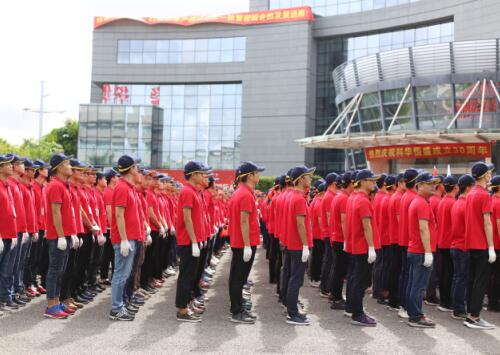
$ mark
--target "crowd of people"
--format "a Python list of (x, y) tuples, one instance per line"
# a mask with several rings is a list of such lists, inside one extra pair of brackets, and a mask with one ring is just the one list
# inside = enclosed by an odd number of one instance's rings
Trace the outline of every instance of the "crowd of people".
[(274, 185), (266, 194), (257, 190), (260, 174), (266, 169), (250, 161), (244, 162), (235, 171), (234, 185), (230, 188), (218, 186), (212, 168), (194, 160), (184, 166), (184, 181), (178, 182), (171, 177), (141, 165), (141, 161), (126, 155), (120, 157), (115, 168), (104, 171), (58, 152), (47, 162), (7, 154), (0, 157), (0, 315), (23, 307), (41, 294), (46, 294), (47, 304), (44, 315), (49, 318), (65, 319), (75, 314), (107, 288), (111, 287), (110, 320), (133, 321), (137, 312), (170, 276), (177, 275), (175, 302), (177, 321), (200, 323), (209, 300), (207, 292), (211, 285), (222, 254), (231, 247), (229, 277), (230, 321), (254, 325), (257, 318), (251, 299), (253, 283), (249, 278), (258, 246), (263, 242), (269, 264), (269, 282), (276, 285), (276, 294), (284, 309), (287, 324), (310, 325), (306, 309), (298, 296), (307, 274), (311, 286), (319, 289), (318, 296), (329, 300), (331, 309), (342, 311), (356, 325), (374, 327), (378, 322), (365, 311), (363, 300), (369, 288), (373, 298), (415, 327), (432, 328), (435, 324), (423, 311), (423, 302), (476, 329), (493, 329), (493, 325), (480, 317), (486, 294), (488, 310), (500, 312), (500, 176), (492, 176), (493, 166), (482, 162), (473, 165), (470, 174), (446, 177), (411, 168), (397, 175), (375, 174), (369, 169), (348, 171), (342, 174), (331, 173), (313, 183), (315, 168), (297, 166), (275, 179)]

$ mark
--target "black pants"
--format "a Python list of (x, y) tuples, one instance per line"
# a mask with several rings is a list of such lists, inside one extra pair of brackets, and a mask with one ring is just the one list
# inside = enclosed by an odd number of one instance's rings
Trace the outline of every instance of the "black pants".
[(188, 304), (192, 298), (192, 291), (193, 285), (196, 281), (196, 272), (198, 268), (199, 258), (192, 257), (192, 249), (190, 244), (186, 246), (179, 246), (178, 251), (180, 259), (179, 264), (179, 273), (177, 282), (176, 297), (175, 303), (177, 308), (186, 308)]
[(97, 276), (101, 261), (104, 249), (104, 244), (103, 246), (99, 246), (97, 242), (95, 242), (92, 251), (89, 266), (87, 278), (87, 281), (89, 285), (95, 285), (97, 282)]
[(496, 250), (497, 259), (492, 265), (492, 269), (489, 286), (488, 295), (488, 303), (489, 307), (499, 307), (500, 305), (499, 300), (500, 302), (500, 250)]
[(76, 277), (77, 273), (76, 268), (76, 264), (78, 257), (78, 250), (71, 248), (69, 252), (68, 260), (66, 266), (62, 279), (60, 295), (60, 300), (63, 301), (71, 297), (76, 296), (75, 288), (76, 284)]
[(406, 310), (406, 292), (408, 283), (409, 275), (409, 264), (407, 258), (407, 252), (408, 246), (400, 246), (401, 258), (401, 271), (399, 277), (399, 295), (400, 305)]
[(158, 231), (152, 231), (151, 234), (152, 243), (148, 246), (146, 250), (145, 259), (142, 270), (141, 277), (141, 284), (145, 287), (149, 283), (150, 279), (154, 277), (155, 271), (155, 250), (159, 248), (159, 241), (160, 237)]
[(452, 307), (451, 289), (453, 278), (454, 271), (453, 266), (453, 261), (451, 256), (450, 249), (440, 249), (439, 252), (440, 256), (441, 268), (439, 276), (440, 305), (451, 309)]
[(174, 238), (169, 232), (167, 236), (164, 241), (164, 250), (162, 258), (162, 270), (164, 270), (168, 267), (171, 266), (170, 263), (170, 256), (172, 245)]
[(311, 258), (310, 271), (310, 276), (312, 281), (321, 281), (321, 273), (322, 265), (324, 250), (324, 244), (323, 240), (319, 239), (313, 239), (313, 246)]
[(352, 297), (352, 289), (354, 273), (354, 258), (352, 254), (347, 254), (348, 263), (347, 274), (346, 295), (346, 306), (345, 310), (350, 313), (352, 313), (351, 301)]
[(276, 265), (280, 251), (279, 240), (275, 238), (271, 233), (269, 237), (270, 238), (269, 255), (268, 262), (269, 260), (269, 283), (273, 284), (273, 283), (277, 283), (278, 277), (276, 273)]
[(298, 315), (298, 301), (300, 288), (302, 287), (304, 279), (305, 271), (307, 263), (302, 262), (302, 250), (286, 250), (286, 259), (289, 264), (289, 278), (287, 283), (286, 294), (286, 303), (288, 315), (291, 317)]
[(109, 279), (109, 270), (111, 264), (112, 274), (114, 271), (114, 252), (110, 236), (110, 232), (109, 229), (105, 235), (106, 239), (105, 245), (104, 243), (100, 267), (100, 275), (101, 279)]
[(42, 242), (43, 238), (39, 238), (37, 242), (32, 241), (30, 251), (29, 258), (27, 258), (27, 267), (25, 267), (24, 276), (24, 283), (26, 287), (33, 286), (37, 286), (37, 278), (40, 260), (42, 252)]
[(279, 297), (281, 301), (281, 271), (283, 260), (283, 249), (279, 243), (279, 239), (278, 241), (279, 249), (277, 258), (275, 266), (276, 284), (276, 292), (279, 296)]
[(467, 306), (468, 313), (470, 313), (472, 317), (479, 317), (482, 307), (483, 299), (489, 283), (491, 271), (491, 266), (488, 262), (488, 250), (469, 250), (469, 275), (467, 297), (468, 295)]
[(287, 304), (287, 295), (288, 285), (290, 277), (290, 261), (289, 254), (286, 248), (284, 248), (282, 252), (282, 266), (280, 272), (280, 300), (285, 307)]
[(229, 278), (229, 293), (231, 305), (231, 313), (235, 315), (242, 312), (242, 294), (243, 286), (246, 282), (252, 267), (254, 261), (256, 250), (255, 245), (252, 249), (252, 254), (251, 258), (248, 262), (244, 262), (243, 257), (243, 248), (232, 248), (232, 257)]
[(324, 251), (321, 272), (321, 281), (320, 290), (325, 293), (329, 292), (329, 282), (331, 284), (330, 279), (332, 266), (333, 265), (333, 249), (328, 236), (323, 239), (324, 247)]
[(201, 247), (201, 242), (200, 244), (200, 254), (199, 261), (195, 276), (195, 281), (193, 285), (192, 291), (195, 298), (201, 296), (201, 290), (199, 286), (199, 282), (200, 282), (204, 271), (206, 267), (208, 251), (206, 247), (202, 248)]
[(332, 286), (331, 290), (333, 297), (334, 301), (339, 301), (343, 299), (342, 293), (344, 281), (347, 275), (348, 266), (349, 262), (348, 256), (343, 249), (343, 242), (333, 242), (333, 250), (335, 263), (333, 269)]
[(437, 299), (437, 292), (436, 292), (439, 282), (439, 276), (441, 273), (441, 254), (439, 249), (434, 253), (433, 254), (434, 256), (433, 267), (429, 280), (426, 291), (426, 299)]
[(45, 231), (39, 231), (39, 238), (41, 242), (41, 253), (39, 262), (38, 267), (38, 272), (41, 277), (41, 284), (44, 288), (45, 287), (46, 281), (46, 277), (48, 269), (49, 259), (48, 244), (46, 239), (45, 238)]
[(77, 262), (78, 288), (81, 290), (85, 289), (88, 286), (87, 283), (89, 267), (94, 243), (94, 236), (90, 233), (79, 235), (83, 243), (79, 250), (79, 256)]
[(156, 239), (156, 243), (152, 244), (153, 267), (152, 272), (152, 277), (156, 279), (161, 279), (162, 277), (162, 257), (164, 252), (165, 246), (164, 239), (160, 236), (158, 232), (156, 232), (157, 236), (158, 236)]
[(372, 264), (369, 264), (367, 260), (368, 256), (367, 254), (362, 254), (360, 255), (353, 255), (354, 263), (352, 284), (351, 297), (351, 301), (350, 305), (352, 310), (352, 317), (353, 319), (360, 316), (364, 314), (363, 307), (363, 300), (365, 293), (366, 289), (371, 286), (372, 268)]
[(400, 303), (399, 290), (399, 282), (401, 270), (401, 250), (400, 246), (396, 244), (393, 244), (390, 246), (391, 250), (390, 259), (391, 257), (390, 265), (388, 273), (389, 275), (388, 279), (389, 301), (389, 305), (395, 308), (399, 307)]

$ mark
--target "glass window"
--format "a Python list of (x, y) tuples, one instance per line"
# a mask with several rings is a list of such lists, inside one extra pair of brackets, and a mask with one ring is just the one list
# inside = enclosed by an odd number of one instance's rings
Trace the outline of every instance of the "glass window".
[(155, 52), (156, 50), (156, 41), (154, 40), (145, 40), (143, 43), (143, 48), (144, 52)]
[(195, 49), (197, 52), (202, 51), (208, 51), (208, 39), (196, 39), (195, 42)]
[(142, 52), (131, 52), (130, 57), (130, 63), (133, 64), (142, 64)]
[(128, 40), (119, 40), (118, 43), (118, 51), (121, 52), (126, 52), (130, 51), (130, 41)]
[(168, 53), (164, 52), (160, 52), (156, 53), (156, 64), (168, 64), (169, 62), (169, 57)]
[(168, 52), (169, 50), (169, 41), (167, 40), (157, 40), (156, 43), (156, 51), (159, 52)]
[(118, 54), (117, 63), (120, 64), (129, 64), (130, 62), (130, 53), (128, 52), (119, 52)]
[(131, 40), (130, 43), (130, 51), (137, 52), (142, 52), (143, 50), (143, 41), (141, 40)]
[(194, 51), (195, 49), (195, 40), (183, 40), (182, 43), (182, 50), (183, 52), (190, 51)]

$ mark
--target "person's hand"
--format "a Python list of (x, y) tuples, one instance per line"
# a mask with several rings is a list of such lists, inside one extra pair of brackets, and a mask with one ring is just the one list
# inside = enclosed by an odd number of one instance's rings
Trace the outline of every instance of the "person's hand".
[(147, 227), (146, 225), (145, 232), (146, 230), (146, 235), (150, 235), (151, 231), (151, 229), (149, 225)]
[(72, 250), (73, 249), (75, 250), (79, 248), (79, 240), (77, 236), (75, 235), (71, 235), (72, 246)]
[(193, 243), (192, 244), (192, 256), (196, 258), (200, 256), (200, 250), (197, 242)]
[(423, 266), (427, 267), (428, 268), (432, 266), (433, 264), (433, 254), (431, 253), (425, 253), (424, 257), (424, 261)]
[(101, 231), (100, 227), (96, 224), (94, 224), (91, 228), (92, 233), (95, 235)]
[(488, 250), (488, 256), (489, 254), (488, 262), (491, 263), (495, 263), (497, 257), (496, 256), (496, 255), (494, 247), (489, 247)]
[(373, 247), (369, 247), (368, 250), (368, 263), (370, 264), (374, 263), (376, 259), (376, 255), (375, 248)]
[(4, 249), (4, 246), (3, 239), (0, 238), (0, 253), (1, 255)]
[(152, 238), (150, 234), (148, 234), (146, 238), (146, 245), (149, 246), (152, 244)]
[(176, 236), (176, 232), (175, 227), (171, 227), (170, 232), (171, 236), (174, 237)]
[(57, 248), (62, 251), (65, 251), (67, 247), (67, 242), (65, 237), (59, 237), (57, 243)]
[(22, 235), (22, 239), (21, 244), (26, 244), (24, 243), (28, 242), (29, 238), (29, 233), (25, 232)]
[(120, 244), (120, 252), (123, 257), (127, 257), (129, 254), (131, 250), (132, 252), (132, 247), (128, 240), (122, 240)]
[(15, 237), (12, 239), (11, 246), (11, 250), (15, 248), (17, 245), (17, 237)]
[(78, 248), (82, 247), (83, 245), (83, 238), (78, 238)]
[(305, 263), (308, 261), (310, 253), (309, 248), (307, 245), (304, 245), (303, 247), (301, 260), (304, 264)]
[(251, 258), (252, 254), (252, 250), (250, 246), (245, 246), (243, 252), (243, 261), (245, 262), (249, 262)]
[(99, 246), (103, 246), (105, 244), (106, 240), (106, 239), (103, 234), (100, 234), (97, 238), (97, 242)]
[(33, 233), (33, 239), (32, 239), (34, 243), (38, 242), (39, 238), (39, 234), (37, 233)]

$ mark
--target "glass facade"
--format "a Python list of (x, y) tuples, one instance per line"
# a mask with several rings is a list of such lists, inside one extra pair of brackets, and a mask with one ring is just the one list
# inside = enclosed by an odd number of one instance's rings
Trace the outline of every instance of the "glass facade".
[(303, 6), (310, 6), (315, 14), (321, 16), (334, 16), (373, 10), (385, 8), (394, 6), (407, 4), (419, 1), (420, 0), (270, 0), (270, 9), (285, 8)]
[(103, 104), (113, 103), (118, 104), (151, 105), (159, 106), (162, 110), (160, 121), (156, 127), (161, 131), (153, 143), (153, 148), (159, 149), (159, 161), (155, 166), (174, 169), (182, 168), (187, 161), (195, 159), (206, 163), (217, 169), (234, 169), (240, 162), (240, 145), (242, 94), (242, 83), (224, 83), (226, 84), (152, 85), (103, 84), (102, 99)]
[(246, 43), (246, 37), (230, 37), (228, 38), (216, 38), (172, 40), (118, 40), (117, 45), (117, 64), (179, 64), (212, 63), (241, 62), (245, 61)]

